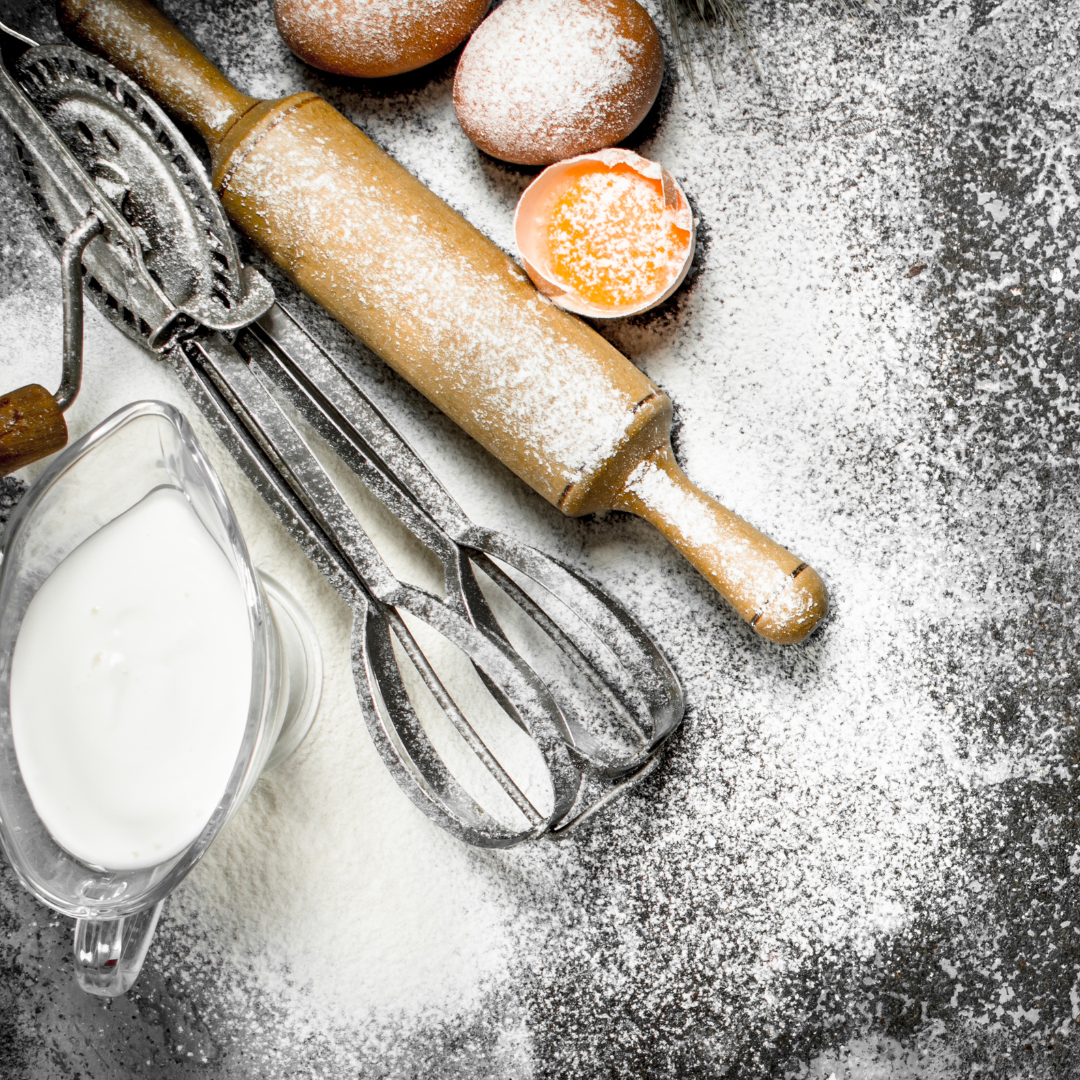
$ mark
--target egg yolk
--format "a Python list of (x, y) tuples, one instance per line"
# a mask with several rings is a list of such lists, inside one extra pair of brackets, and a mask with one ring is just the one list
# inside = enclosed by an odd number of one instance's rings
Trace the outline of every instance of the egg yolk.
[(690, 241), (690, 233), (676, 225), (674, 212), (666, 206), (661, 185), (629, 169), (608, 169), (580, 174), (556, 201), (548, 225), (547, 237), (551, 271), (563, 285), (595, 305), (614, 308), (639, 304), (667, 288), (683, 264)]

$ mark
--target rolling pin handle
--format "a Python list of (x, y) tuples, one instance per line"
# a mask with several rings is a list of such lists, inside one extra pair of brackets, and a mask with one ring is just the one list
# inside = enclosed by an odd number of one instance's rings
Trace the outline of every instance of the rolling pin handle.
[(781, 644), (796, 644), (811, 633), (828, 611), (828, 594), (822, 579), (813, 569), (695, 486), (680, 469), (669, 444), (650, 453), (632, 472), (614, 506), (639, 515), (655, 526), (709, 581), (762, 638)]
[(57, 0), (57, 15), (61, 26), (70, 37), (85, 48), (109, 59), (150, 93), (175, 116), (196, 128), (213, 153), (235, 121), (259, 102), (237, 90), (221, 72), (148, 0)]

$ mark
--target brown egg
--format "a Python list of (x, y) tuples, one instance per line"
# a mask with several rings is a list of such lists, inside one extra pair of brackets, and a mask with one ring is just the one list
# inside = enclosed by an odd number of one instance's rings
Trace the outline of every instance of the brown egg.
[(304, 61), (327, 72), (353, 77), (380, 78), (414, 70), (445, 56), (470, 34), (484, 16), (491, 0), (275, 0), (275, 15), (279, 31), (291, 50)]
[(467, 135), (483, 152), (517, 164), (543, 165), (613, 145), (631, 133), (648, 113), (660, 88), (663, 71), (662, 41), (649, 14), (634, 0), (507, 0), (480, 25), (463, 52), (455, 76), (454, 97), (458, 118)]

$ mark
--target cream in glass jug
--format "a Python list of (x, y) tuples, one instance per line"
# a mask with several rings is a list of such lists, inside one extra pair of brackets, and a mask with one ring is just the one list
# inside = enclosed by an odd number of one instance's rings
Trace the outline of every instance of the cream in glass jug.
[(266, 766), (275, 764), (298, 745), (314, 717), (322, 681), (318, 642), (306, 617), (279, 585), (257, 575), (224, 492), (182, 415), (169, 405), (144, 401), (121, 410), (58, 457), (22, 500), (6, 530), (0, 576), (0, 844), (22, 882), (45, 903), (76, 918), (75, 977), (88, 992), (110, 997), (127, 991), (139, 973), (164, 897), (188, 874)]

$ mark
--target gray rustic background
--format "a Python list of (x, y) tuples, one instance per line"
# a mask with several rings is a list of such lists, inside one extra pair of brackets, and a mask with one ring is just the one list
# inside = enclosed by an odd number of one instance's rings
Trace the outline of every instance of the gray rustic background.
[[(631, 604), (668, 653), (687, 690), (687, 721), (665, 765), (620, 816), (565, 847), (453, 858), (457, 877), (497, 884), (509, 930), (491, 948), (499, 969), (477, 1003), (379, 1010), (359, 998), (331, 1015), (318, 977), (285, 1007), (253, 961), (233, 961), (226, 932), (200, 926), (200, 890), (171, 906), (134, 993), (107, 1006), (81, 995), (71, 983), (69, 924), (38, 905), (0, 866), (0, 1076), (7, 1078), (231, 1077), (821, 1077), (878, 1078), (1071, 1076), (1080, 1072), (1078, 749), (1075, 713), (1079, 463), (1077, 110), (1080, 105), (1080, 8), (1067, 0), (912, 0), (855, 18), (826, 3), (753, 3), (762, 83), (738, 49), (729, 49), (715, 94), (700, 66), (696, 93), (670, 64), (660, 102), (631, 144), (663, 161), (683, 182), (699, 216), (700, 248), (688, 286), (658, 313), (604, 330), (676, 398), (678, 451), (690, 474), (812, 562), (830, 582), (836, 607), (827, 627), (800, 650), (759, 643), (643, 524), (616, 513), (601, 521), (565, 522), (391, 376), (381, 374), (387, 406), (479, 518), (571, 558)], [(296, 62), (275, 37), (269, 0), (169, 0), (164, 8), (244, 88), (263, 97), (316, 88), (498, 242), (509, 247), (509, 212), (530, 174), (480, 157), (456, 128), (449, 102), (454, 59), (377, 87), (326, 78)], [(55, 267), (11, 168), (0, 169), (1, 388), (52, 376), (59, 325)], [(111, 330), (91, 314), (88, 387), (72, 425), (85, 431), (126, 394)], [(60, 38), (49, 7), (2, 2), (2, 19), (42, 41)], [(410, 821), (413, 810), (390, 791), (381, 803)], [(261, 808), (269, 837), (277, 825), (271, 799)], [(356, 919), (388, 917), (358, 903)]]

